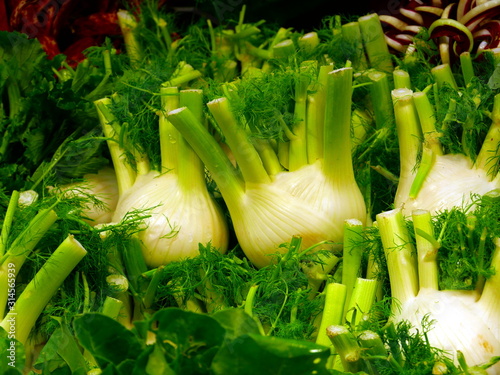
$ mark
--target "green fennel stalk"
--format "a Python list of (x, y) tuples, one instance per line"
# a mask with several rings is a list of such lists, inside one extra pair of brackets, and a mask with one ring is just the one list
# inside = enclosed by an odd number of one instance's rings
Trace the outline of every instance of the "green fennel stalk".
[(87, 252), (72, 235), (65, 239), (49, 258), (17, 299), (14, 305), (0, 323), (1, 327), (9, 333), (14, 326), (15, 337), (20, 343), (25, 343), (39, 315), (62, 283), (86, 254)]

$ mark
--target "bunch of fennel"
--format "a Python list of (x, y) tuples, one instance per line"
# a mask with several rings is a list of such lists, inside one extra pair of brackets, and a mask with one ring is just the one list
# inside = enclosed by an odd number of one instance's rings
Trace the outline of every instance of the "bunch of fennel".
[[(469, 82), (462, 87), (459, 87), (449, 65), (443, 64), (432, 68), (433, 83), (421, 91), (412, 87), (408, 74), (401, 71), (392, 94), (399, 143), (400, 173), (397, 190), (394, 200), (394, 206), (401, 209), (406, 216), (410, 217), (413, 210), (419, 209), (428, 210), (433, 214), (456, 207), (465, 207), (470, 204), (473, 196), (477, 194), (482, 195), (500, 187), (500, 175), (498, 175), (498, 156), (500, 140), (500, 97), (476, 78), (472, 81), (464, 75), (464, 82)], [(478, 148), (478, 137), (485, 137)], [(446, 103), (442, 96), (449, 98)]]
[(161, 153), (161, 168), (151, 168), (147, 156), (136, 151), (135, 165), (131, 165), (125, 158), (124, 150), (119, 146), (120, 128), (111, 110), (112, 99), (106, 98), (96, 101), (96, 106), (109, 146), (118, 180), (119, 198), (113, 217), (113, 222), (118, 222), (132, 212), (139, 210), (147, 211), (149, 216), (144, 221), (144, 228), (139, 234), (145, 260), (148, 266), (155, 267), (198, 254), (198, 244), (210, 243), (222, 252), (226, 252), (228, 240), (228, 230), (225, 217), (207, 188), (203, 164), (194, 152), (165, 117), (164, 113), (181, 105), (188, 105), (197, 116), (197, 121), (203, 122), (202, 101), (202, 92), (198, 90), (179, 90), (175, 87), (166, 87), (161, 90), (162, 108), (159, 114), (159, 138)]
[[(357, 219), (364, 223), (366, 219), (366, 209), (363, 197), (354, 176), (351, 153), (351, 98), (353, 87), (353, 69), (349, 67), (335, 69), (330, 65), (319, 67), (317, 74), (314, 63), (304, 62), (294, 77), (293, 125), (288, 128), (280, 113), (275, 111), (276, 121), (285, 125), (287, 137), (276, 142), (256, 137), (257, 133), (246, 117), (237, 116), (232, 106), (234, 96), (239, 94), (237, 86), (225, 96), (219, 97), (208, 102), (207, 107), (216, 124), (221, 131), (235, 161), (234, 165), (215, 139), (197, 119), (187, 107), (181, 107), (169, 112), (167, 118), (179, 131), (203, 161), (217, 185), (229, 211), (239, 245), (252, 263), (259, 267), (269, 265), (273, 260), (273, 254), (285, 252), (284, 243), (288, 243), (293, 236), (302, 237), (302, 249), (317, 245), (315, 250), (327, 250), (318, 268), (312, 267), (307, 270), (317, 289), (336, 262), (332, 252), (341, 248), (345, 219)], [(307, 93), (311, 83), (317, 83), (315, 93)], [(251, 76), (244, 79), (252, 80)]]
[[(443, 225), (438, 236), (434, 234), (436, 224), (428, 210), (414, 210), (412, 214), (413, 231), (410, 230), (400, 208), (377, 214), (376, 221), (379, 230), (390, 282), (392, 323), (409, 322), (414, 329), (427, 331), (426, 336), (431, 346), (442, 350), (463, 366), (485, 366), (489, 374), (497, 374), (500, 368), (500, 327), (499, 323), (500, 279), (500, 242), (496, 236), (497, 230), (496, 225), (484, 224), (477, 220), (477, 229), (473, 224), (469, 228), (466, 245), (458, 243), (454, 252), (460, 251), (458, 246), (466, 247), (461, 251), (472, 252), (473, 261), (480, 273), (469, 290), (443, 288), (441, 275), (450, 264), (446, 265), (444, 255), (440, 255), (446, 231), (455, 230), (452, 226)], [(468, 261), (462, 260), (451, 266), (465, 267)], [(467, 210), (466, 215), (469, 219), (474, 217)], [(446, 214), (439, 218), (446, 222)], [(426, 321), (431, 326), (425, 330)], [(479, 236), (473, 230), (480, 230)], [(475, 201), (476, 206), (482, 204)]]

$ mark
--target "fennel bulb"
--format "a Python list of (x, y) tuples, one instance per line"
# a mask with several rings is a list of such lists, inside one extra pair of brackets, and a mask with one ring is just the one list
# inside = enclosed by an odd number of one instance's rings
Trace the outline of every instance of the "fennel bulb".
[(394, 205), (403, 207), (405, 212), (411, 212), (416, 209), (421, 209), (428, 210), (433, 214), (457, 207), (466, 207), (471, 204), (473, 195), (483, 195), (500, 187), (500, 176), (495, 177), (492, 181), (488, 173), (485, 169), (475, 168), (469, 158), (461, 154), (436, 155), (432, 168), (427, 175), (425, 181), (419, 191), (417, 196), (406, 196), (406, 199), (402, 199), (402, 191), (400, 190)]
[(495, 97), (494, 106), (491, 117), (492, 123), (483, 143), (481, 150), (474, 157), (469, 153), (445, 153), (440, 140), (441, 134), (436, 129), (436, 122), (434, 110), (425, 92), (415, 92), (406, 88), (400, 88), (392, 91), (400, 151), (400, 177), (394, 203), (394, 207), (400, 207), (406, 217), (411, 217), (411, 212), (416, 209), (422, 209), (430, 211), (432, 215), (456, 207), (468, 207), (471, 203), (474, 195), (483, 195), (490, 191), (500, 188), (500, 176), (497, 172), (497, 164), (496, 160), (500, 141), (500, 119), (498, 110), (500, 103), (500, 95)]
[(169, 263), (198, 255), (199, 244), (210, 244), (222, 252), (226, 252), (229, 237), (226, 219), (207, 189), (204, 166), (201, 161), (172, 125), (166, 119), (164, 113), (186, 102), (198, 116), (199, 121), (203, 121), (202, 104), (202, 94), (200, 90), (179, 90), (175, 87), (165, 87), (161, 89), (162, 99), (162, 110), (159, 114), (159, 131), (161, 162), (160, 168), (151, 168), (148, 157), (134, 150), (137, 173), (124, 157), (124, 151), (118, 147), (117, 137), (121, 131), (108, 107), (111, 99), (102, 99), (96, 103), (105, 134), (112, 140), (108, 142), (119, 181), (120, 196), (113, 218), (114, 223), (124, 220), (135, 212), (142, 212), (147, 215), (143, 220), (141, 230), (138, 234), (146, 264), (150, 267), (158, 267)]
[[(482, 285), (478, 285), (475, 290), (440, 290), (438, 284), (439, 267), (437, 257), (439, 242), (435, 239), (429, 211), (417, 210), (412, 213), (416, 236), (416, 250), (405, 223), (401, 208), (396, 209), (378, 214), (376, 218), (387, 262), (392, 296), (392, 320), (396, 323), (408, 320), (414, 328), (426, 333), (431, 346), (444, 350), (457, 361), (457, 351), (462, 352), (469, 367), (484, 364), (500, 353), (500, 239), (495, 239), (491, 265), (495, 272)], [(488, 373), (497, 374), (500, 370), (500, 361), (488, 369)]]
[[(312, 116), (307, 113), (306, 94), (308, 85), (301, 76), (297, 78), (295, 97), (295, 114), (301, 114), (290, 135), (289, 152), (284, 161), (280, 160), (271, 143), (263, 139), (251, 141), (247, 131), (233, 112), (228, 97), (221, 97), (210, 101), (207, 105), (223, 134), (237, 164), (236, 169), (217, 142), (192, 115), (188, 109), (183, 107), (169, 112), (167, 117), (191, 145), (203, 161), (217, 184), (228, 208), (239, 244), (251, 262), (258, 267), (264, 267), (273, 261), (272, 255), (286, 251), (282, 244), (290, 242), (293, 236), (302, 237), (302, 249), (324, 242), (315, 249), (338, 249), (342, 243), (344, 220), (354, 218), (365, 222), (366, 212), (364, 200), (355, 180), (352, 166), (350, 134), (352, 80), (352, 68), (344, 68), (331, 71), (331, 66), (322, 69), (326, 83), (322, 95), (316, 96), (314, 108), (317, 122), (311, 122), (309, 127), (322, 130), (312, 136), (306, 132), (306, 119)], [(318, 109), (318, 102), (324, 100), (322, 109)], [(283, 163), (289, 165), (286, 170), (282, 168)], [(229, 97), (238, 96), (233, 91)], [(315, 153), (308, 153), (313, 148)]]
[(118, 200), (118, 190), (116, 174), (112, 168), (107, 167), (98, 171), (97, 173), (87, 174), (83, 176), (83, 181), (55, 188), (50, 188), (51, 192), (57, 191), (63, 193), (65, 197), (74, 196), (78, 196), (83, 198), (90, 197), (89, 202), (85, 203), (81, 213), (82, 219), (92, 225), (104, 224), (111, 222)]
[(189, 257), (194, 257), (199, 254), (198, 245), (210, 243), (215, 247), (223, 251), (227, 248), (228, 236), (227, 225), (220, 209), (210, 195), (204, 185), (200, 185), (187, 189), (183, 187), (176, 175), (168, 172), (163, 174), (153, 171), (138, 177), (135, 184), (121, 197), (112, 221), (117, 222), (126, 217), (129, 212), (138, 211), (145, 211), (148, 217), (144, 221), (144, 228), (139, 234), (143, 249), (143, 254), (148, 266), (156, 267)]

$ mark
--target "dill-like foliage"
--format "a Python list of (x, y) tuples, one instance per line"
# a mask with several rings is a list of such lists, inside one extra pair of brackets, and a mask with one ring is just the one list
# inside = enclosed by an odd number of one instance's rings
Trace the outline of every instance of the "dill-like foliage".
[(491, 275), (490, 263), (492, 254), (495, 247), (493, 239), (499, 235), (499, 229), (498, 218), (500, 206), (497, 199), (490, 199), (489, 195), (483, 198), (475, 196), (473, 200), (474, 210), (469, 207), (444, 212), (434, 219), (435, 233), (439, 233), (441, 247), (438, 252), (438, 257), (440, 269), (440, 277), (439, 284), (441, 289), (461, 289), (470, 290), (475, 288), (479, 280), (486, 278)]
[[(179, 298), (184, 303), (193, 297), (204, 304), (205, 308), (217, 310), (228, 307), (243, 308), (246, 303), (252, 303), (253, 316), (260, 321), (268, 335), (293, 339), (306, 340), (311, 338), (315, 330), (313, 323), (314, 317), (320, 313), (323, 305), (322, 298), (310, 299), (308, 280), (301, 267), (304, 256), (300, 257), (294, 250), (286, 256), (277, 256), (276, 263), (258, 270), (244, 258), (237, 256), (236, 248), (226, 254), (221, 254), (209, 245), (205, 246), (199, 245), (200, 254), (198, 257), (168, 264), (162, 271), (162, 279), (157, 295), (156, 308), (174, 306)], [(259, 286), (253, 302), (246, 299), (251, 285)]]
[(171, 306), (174, 300), (174, 294), (184, 302), (191, 298), (201, 297), (199, 289), (210, 283), (210, 292), (216, 294), (220, 297), (219, 302), (224, 305), (214, 307), (219, 310), (222, 306), (231, 307), (236, 307), (241, 305), (247, 292), (248, 284), (255, 269), (248, 262), (237, 257), (234, 250), (224, 255), (208, 244), (206, 246), (199, 244), (200, 255), (196, 257), (177, 262), (173, 262), (165, 266), (162, 272), (162, 279), (157, 295), (157, 308)]

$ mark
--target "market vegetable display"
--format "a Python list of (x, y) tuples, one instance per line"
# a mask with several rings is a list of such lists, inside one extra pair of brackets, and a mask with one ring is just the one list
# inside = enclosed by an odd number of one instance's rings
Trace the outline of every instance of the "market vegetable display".
[[(113, 38), (89, 48), (79, 58), (48, 52), (45, 43), (16, 32), (0, 33), (1, 151), (0, 312), (0, 372), (7, 374), (279, 374), (496, 374), (500, 366), (499, 255), (499, 131), (498, 56), (493, 41), (496, 0), (475, 6), (465, 2), (402, 7), (403, 20), (372, 13), (344, 21), (340, 15), (327, 16), (319, 29), (301, 31), (246, 20), (244, 4), (236, 20), (218, 24), (202, 17), (188, 25), (178, 23), (175, 12), (165, 11), (161, 2), (147, 1), (110, 12)], [(387, 27), (403, 27), (397, 35)]]

